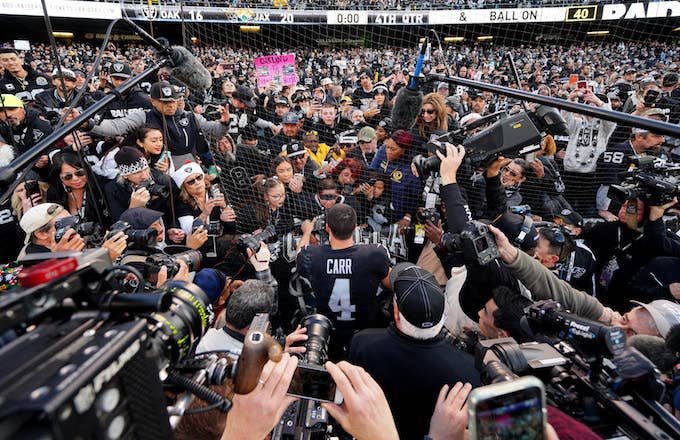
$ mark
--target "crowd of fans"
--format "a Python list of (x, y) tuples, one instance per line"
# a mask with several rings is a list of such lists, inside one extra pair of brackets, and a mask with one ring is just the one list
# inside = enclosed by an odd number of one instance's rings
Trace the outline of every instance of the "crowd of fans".
[[(544, 137), (537, 152), (528, 157), (498, 157), (478, 168), (467, 164), (463, 147), (433, 141), (440, 134), (463, 129), (491, 114), (521, 112), (523, 104), (503, 96), (442, 82), (419, 81), (424, 97), (414, 122), (400, 127), (393, 118), (396, 94), (407, 85), (415, 64), (413, 50), (395, 47), (378, 49), (295, 49), (298, 84), (257, 84), (253, 58), (281, 51), (196, 45), (192, 51), (212, 75), (212, 87), (208, 91), (192, 90), (165, 68), (146, 74), (139, 84), (69, 134), (22, 172), (10, 202), (1, 212), (5, 289), (13, 288), (26, 255), (104, 247), (114, 262), (138, 267), (149, 290), (171, 277), (194, 280), (213, 299), (219, 322), (198, 347), (204, 351), (240, 348), (254, 313), (266, 311), (289, 342), (307, 339), (296, 323), (313, 310), (332, 320), (330, 360), (348, 362), (326, 364), (346, 399), (342, 406), (325, 404), (329, 413), (358, 438), (407, 438), (461, 435), (466, 423), (462, 404), (471, 388), (481, 384), (471, 356), (453, 347), (443, 335), (472, 328), (487, 338), (511, 336), (520, 341), (529, 340), (518, 320), (530, 301), (552, 298), (577, 315), (623, 329), (627, 335), (665, 336), (680, 320), (680, 239), (668, 226), (678, 222), (677, 200), (613, 199), (608, 191), (629, 168), (630, 158), (672, 164), (678, 140), (609, 121), (563, 112), (568, 135)], [(622, 42), (608, 44), (434, 47), (425, 71), (474, 79), (676, 124), (680, 119), (679, 47), (653, 42)], [(49, 45), (37, 44), (28, 52), (0, 48), (0, 165), (6, 165), (126, 81), (142, 74), (155, 55), (141, 45), (108, 46), (99, 71), (91, 72), (98, 49), (84, 42), (58, 46), (60, 64), (55, 66)], [(226, 438), (236, 438), (244, 427), (266, 434), (291, 400), (284, 395), (297, 361), (287, 355), (278, 365), (265, 367), (266, 377), (253, 395), (234, 397), (235, 407), (226, 419)], [(444, 233), (460, 233), (471, 219), (487, 219), (502, 256), (487, 266), (469, 260), (444, 245)], [(175, 270), (161, 256), (196, 250), (202, 270), (181, 260)], [(442, 166), (431, 175), (421, 174), (412, 159), (437, 155)], [(503, 56), (512, 52), (521, 77), (517, 82)], [(552, 412), (556, 424), (566, 416)], [(586, 438), (595, 434), (580, 426)]]

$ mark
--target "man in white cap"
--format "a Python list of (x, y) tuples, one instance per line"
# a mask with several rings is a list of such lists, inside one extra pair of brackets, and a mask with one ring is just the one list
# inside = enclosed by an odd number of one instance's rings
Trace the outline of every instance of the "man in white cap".
[(55, 232), (56, 234), (55, 222), (59, 219), (68, 217), (69, 213), (60, 205), (53, 203), (43, 203), (32, 207), (24, 214), (20, 221), (20, 225), (26, 234), (25, 246), (21, 254), (69, 251), (82, 251), (85, 246), (84, 240), (74, 230), (69, 229), (59, 241), (55, 241)]
[[(38, 94), (35, 98), (35, 106), (40, 109), (44, 116), (54, 125), (58, 122), (62, 115), (63, 110), (70, 107), (74, 98), (77, 94), (76, 81), (77, 79), (75, 73), (69, 69), (63, 68), (61, 69), (55, 69), (52, 73), (52, 79), (53, 87)], [(80, 100), (74, 110), (79, 112), (88, 107), (93, 103), (93, 99), (87, 91)]]

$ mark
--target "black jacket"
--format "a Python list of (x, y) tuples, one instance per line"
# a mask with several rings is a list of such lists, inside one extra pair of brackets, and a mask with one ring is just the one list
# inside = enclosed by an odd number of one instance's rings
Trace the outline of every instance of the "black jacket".
[(22, 67), (27, 71), (27, 75), (24, 80), (20, 80), (14, 76), (9, 71), (5, 71), (4, 75), (0, 79), (0, 93), (5, 94), (13, 94), (25, 101), (33, 101), (38, 94), (52, 87), (51, 81), (46, 75), (39, 71), (32, 69), (29, 64)]
[(7, 143), (13, 145), (17, 153), (21, 154), (29, 149), (53, 131), (49, 122), (41, 118), (38, 110), (28, 107), (26, 110), (26, 117), (24, 123), (10, 131), (9, 125), (0, 122), (0, 137)]
[[(35, 106), (40, 109), (44, 117), (54, 126), (59, 120), (61, 116), (60, 110), (70, 107), (75, 96), (79, 93), (79, 89), (73, 89), (71, 93), (66, 99), (62, 99), (58, 94), (56, 88), (51, 88), (38, 94), (35, 99)], [(74, 108), (80, 112), (92, 105), (94, 101), (90, 94), (86, 92)]]
[(101, 119), (113, 119), (127, 116), (129, 113), (137, 111), (142, 111), (153, 108), (148, 96), (139, 89), (133, 89), (130, 93), (122, 95), (120, 98), (109, 104), (101, 115)]
[(428, 340), (416, 340), (402, 333), (393, 324), (386, 329), (369, 329), (361, 331), (352, 338), (349, 359), (353, 364), (363, 367), (376, 381), (384, 391), (395, 420), (400, 438), (405, 440), (422, 439), (427, 432), (438, 395), (444, 383), (452, 386), (458, 381), (471, 383), (475, 387), (480, 386), (481, 382), (472, 356), (455, 348), (440, 335)]
[[(105, 185), (104, 190), (111, 214), (111, 218), (113, 222), (117, 221), (123, 212), (129, 208), (131, 196), (133, 191), (132, 186), (127, 183), (121, 183), (114, 179), (109, 182)], [(153, 197), (146, 205), (147, 208), (159, 211), (164, 213), (165, 224), (169, 226), (173, 222), (169, 199), (158, 197)], [(151, 174), (154, 182), (172, 187), (168, 176), (152, 169)]]

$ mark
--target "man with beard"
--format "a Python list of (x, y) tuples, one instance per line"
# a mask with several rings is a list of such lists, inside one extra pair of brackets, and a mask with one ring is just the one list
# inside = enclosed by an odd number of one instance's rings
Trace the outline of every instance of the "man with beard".
[[(52, 74), (52, 79), (53, 87), (38, 94), (35, 99), (35, 106), (40, 109), (43, 115), (53, 126), (56, 125), (62, 116), (63, 110), (71, 106), (75, 97), (80, 92), (76, 87), (76, 75), (71, 69), (62, 68), (61, 70), (55, 69)], [(92, 104), (93, 100), (89, 93), (84, 93), (74, 109), (80, 112)]]

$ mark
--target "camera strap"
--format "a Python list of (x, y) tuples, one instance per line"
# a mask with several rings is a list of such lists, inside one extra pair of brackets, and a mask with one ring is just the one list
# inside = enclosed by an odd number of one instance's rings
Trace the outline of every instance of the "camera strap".
[(524, 240), (530, 231), (533, 224), (533, 219), (529, 216), (525, 214), (523, 221), (521, 229), (514, 241), (515, 245), (521, 246)]

